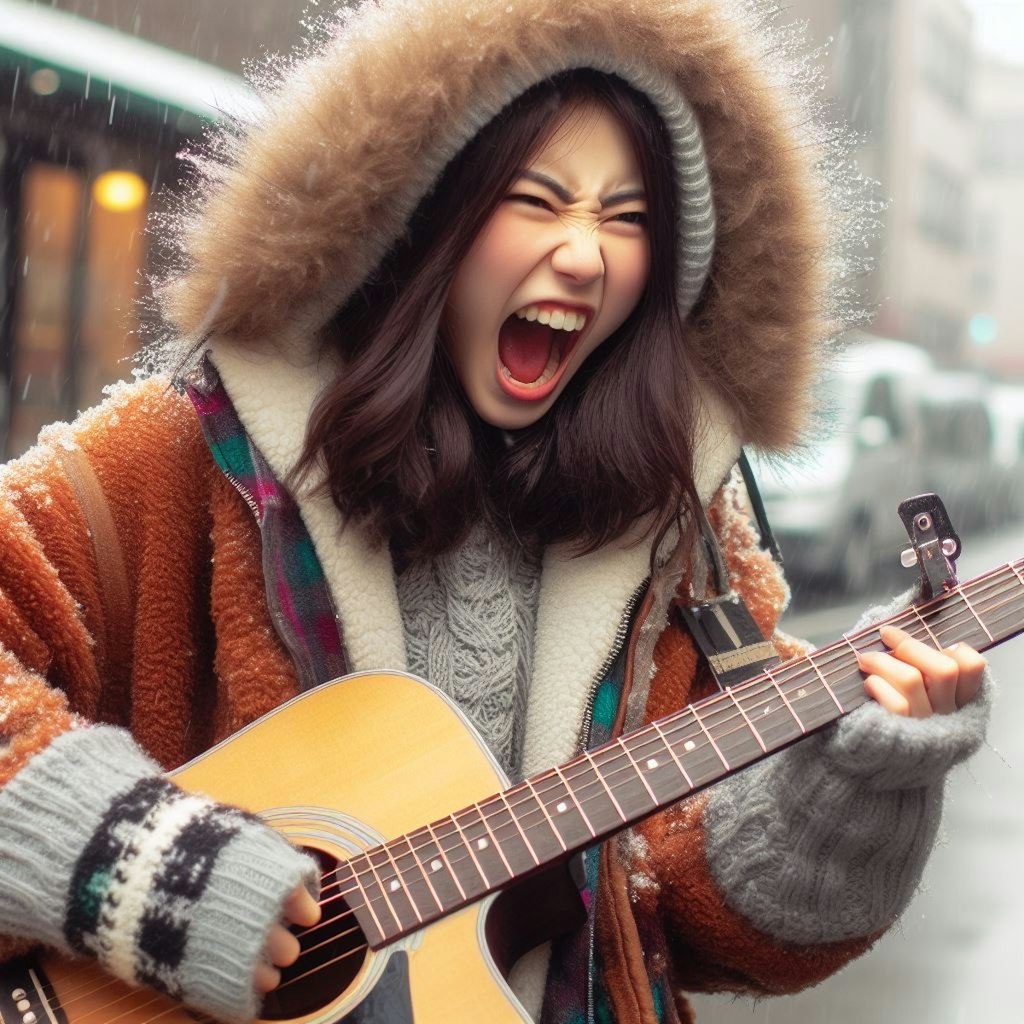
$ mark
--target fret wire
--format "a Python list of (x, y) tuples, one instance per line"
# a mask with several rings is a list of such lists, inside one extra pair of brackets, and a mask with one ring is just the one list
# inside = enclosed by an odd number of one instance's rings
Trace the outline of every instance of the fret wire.
[(714, 739), (709, 732), (703, 722), (700, 713), (693, 709), (694, 717), (707, 737), (710, 741), (714, 749), (726, 770), (731, 770), (731, 767), (722, 753)]
[(530, 779), (525, 779), (525, 785), (529, 787), (530, 791), (534, 798), (536, 804), (540, 806), (541, 810), (562, 850), (566, 851), (567, 847), (559, 831), (553, 821), (544, 802), (538, 796), (533, 783)]
[(389, 893), (373, 861), (371, 854), (375, 848), (363, 851), (363, 859), (369, 866), (378, 889), (384, 896), (384, 901), (387, 909), (390, 914), (393, 921), (400, 931), (403, 930), (403, 924), (397, 913), (393, 904)]
[(941, 645), (933, 632), (927, 622), (915, 606), (911, 606), (914, 613), (928, 634), (933, 643), (936, 648), (941, 648)]
[(540, 865), (541, 861), (538, 857), (523, 828), (507, 799), (505, 792), (498, 795), (509, 812), (511, 818), (518, 830), (526, 846), (536, 865)]
[(829, 695), (834, 702), (841, 713), (845, 714), (846, 710), (835, 695), (827, 680), (811, 654), (807, 654), (806, 659), (818, 676)]
[(457, 820), (458, 811), (450, 817), (459, 833), (463, 846), (468, 850), (478, 872), (484, 884), (486, 890), (491, 890), (493, 886), (477, 857), (472, 843), (468, 838)]
[(624, 740), (620, 739), (618, 742), (620, 749), (624, 751), (632, 766), (637, 775), (656, 807), (660, 802), (654, 793), (640, 769), (638, 764)]
[[(418, 907), (407, 886), (401, 870), (396, 860), (392, 855), (390, 848), (390, 844), (385, 843), (375, 848), (383, 851), (391, 865), (394, 872), (394, 876), (398, 881), (407, 900), (412, 908), (418, 923), (423, 924), (423, 919), (419, 911)], [(371, 850), (366, 851), (366, 856), (372, 861), (371, 854), (375, 851)]]
[(658, 722), (654, 721), (652, 725), (661, 738), (663, 743), (682, 775), (690, 789), (693, 790), (693, 782), (679, 758), (676, 754), (672, 744), (669, 741)]
[(502, 846), (495, 833), (491, 828), (489, 821), (489, 817), (478, 802), (473, 804), (480, 814), (480, 818), (490, 838), (492, 845), (497, 851), (511, 879), (516, 877), (516, 872), (513, 870), (506, 857)]
[(556, 766), (554, 769), (581, 816), (591, 836), (596, 837), (597, 833), (589, 817), (584, 810), (582, 804), (577, 798), (575, 791), (570, 785), (568, 780), (564, 775), (560, 767)]
[(781, 698), (800, 729), (802, 734), (806, 734), (807, 731), (802, 721), (796, 713), (781, 687), (776, 680), (770, 668), (765, 668), (764, 673), (770, 680), (775, 690)]
[(960, 594), (965, 603), (972, 613), (981, 627), (988, 637), (990, 641), (994, 641), (994, 639), (982, 620), (973, 607), (970, 601), (966, 596), (961, 587), (956, 587), (955, 591)]
[[(445, 865), (461, 896), (464, 902), (467, 898), (467, 894), (453, 867), (454, 862), (449, 859), (447, 851), (442, 841), (444, 837), (438, 835), (433, 826), (428, 824), (427, 827)], [(443, 821), (436, 824), (443, 825)]]
[(725, 692), (731, 697), (733, 702), (739, 711), (756, 740), (764, 753), (769, 752), (759, 733), (750, 720), (746, 712), (734, 695), (731, 687), (726, 687)]
[(606, 791), (622, 821), (624, 823), (628, 820), (612, 791), (604, 778), (602, 773), (591, 755), (589, 751), (584, 751), (583, 755), (591, 764), (597, 777)]
[[(1016, 618), (1024, 608), (1024, 602), (1022, 602), (1022, 596), (1017, 589), (1015, 580), (1009, 587), (997, 593), (996, 598), (1007, 598), (996, 603), (990, 608), (985, 609), (987, 614), (998, 612), (1003, 616), (1010, 614)], [(1008, 609), (1003, 611), (1000, 609)]]
[(378, 932), (382, 939), (386, 937), (389, 933), (383, 928), (375, 910), (372, 905), (372, 900), (369, 898), (360, 878), (358, 870), (353, 869), (352, 874), (353, 879), (362, 898), (364, 907), (369, 911)]
[(411, 840), (415, 836), (425, 831), (421, 828), (409, 833), (402, 837), (417, 869), (419, 874), (429, 890), (439, 913), (444, 910), (444, 905), (435, 888), (428, 873), (425, 869), (417, 851), (426, 848), (425, 846), (413, 847)]
[(1014, 574), (1017, 578), (1021, 585), (1024, 586), (1024, 575), (1018, 570), (1017, 566), (1013, 563), (1007, 563), (1009, 567)]

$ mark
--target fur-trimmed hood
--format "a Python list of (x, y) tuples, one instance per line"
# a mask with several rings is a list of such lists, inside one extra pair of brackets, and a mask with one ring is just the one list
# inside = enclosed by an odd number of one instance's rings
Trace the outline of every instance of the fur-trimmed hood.
[(829, 286), (841, 268), (836, 243), (843, 229), (829, 203), (829, 178), (843, 162), (842, 140), (814, 130), (813, 77), (795, 58), (795, 37), (776, 26), (773, 4), (732, 0), (505, 0), (369, 0), (320, 19), (304, 56), (272, 65), (262, 77), (263, 108), (218, 141), (218, 152), (199, 161), (197, 188), (170, 225), (179, 260), (160, 290), (161, 310), (178, 335), (192, 341), (210, 335), (247, 347), (300, 348), (364, 279), (399, 236), (411, 212), (454, 154), (517, 93), (550, 74), (581, 65), (616, 73), (644, 92), (664, 111), (666, 92), (681, 95), (696, 116), (710, 169), (717, 223), (716, 245), (703, 297), (689, 320), (689, 337), (698, 371), (740, 441), (778, 450), (794, 443), (807, 423), (809, 386), (815, 375), (822, 342), (843, 319)]

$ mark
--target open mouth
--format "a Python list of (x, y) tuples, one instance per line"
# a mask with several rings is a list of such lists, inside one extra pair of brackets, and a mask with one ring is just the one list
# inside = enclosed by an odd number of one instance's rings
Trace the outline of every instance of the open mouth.
[(569, 313), (565, 316), (542, 314), (541, 319), (530, 319), (514, 314), (507, 318), (500, 328), (498, 346), (498, 379), (502, 389), (513, 397), (530, 400), (539, 400), (547, 396), (557, 384), (579, 338), (583, 334), (589, 315)]

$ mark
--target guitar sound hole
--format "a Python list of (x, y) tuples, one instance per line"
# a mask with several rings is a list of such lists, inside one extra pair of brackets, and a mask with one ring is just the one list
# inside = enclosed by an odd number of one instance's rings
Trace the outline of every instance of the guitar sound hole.
[(362, 968), (369, 953), (366, 938), (347, 904), (337, 893), (336, 860), (316, 850), (306, 850), (321, 862), (322, 874), (321, 906), (322, 916), (319, 924), (310, 929), (291, 929), (300, 939), (301, 953), (295, 964), (281, 971), (281, 984), (265, 998), (261, 1017), (271, 1020), (284, 1020), (299, 1017), (319, 1010), (334, 1000), (350, 986)]

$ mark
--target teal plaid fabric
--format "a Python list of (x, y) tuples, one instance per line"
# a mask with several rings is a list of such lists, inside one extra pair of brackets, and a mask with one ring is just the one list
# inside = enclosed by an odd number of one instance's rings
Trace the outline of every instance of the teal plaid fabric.
[(345, 674), (347, 667), (341, 628), (320, 562), (294, 499), (275, 477), (265, 459), (246, 434), (216, 370), (207, 356), (183, 384), (196, 410), (207, 443), (218, 466), (252, 509), (261, 530), (263, 568), (269, 609), (273, 623), (296, 666), (302, 691)]

